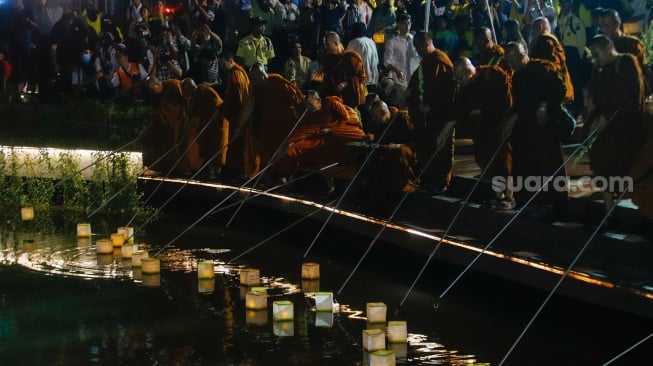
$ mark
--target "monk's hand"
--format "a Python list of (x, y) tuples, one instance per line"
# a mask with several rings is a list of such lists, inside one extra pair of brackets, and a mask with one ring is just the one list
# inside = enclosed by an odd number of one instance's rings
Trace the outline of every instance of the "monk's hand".
[(547, 123), (548, 123), (548, 119), (547, 108), (546, 103), (541, 103), (537, 109), (536, 112), (536, 118), (538, 125), (543, 126)]
[(389, 143), (387, 147), (389, 150), (400, 149), (402, 145), (402, 144)]
[(516, 113), (514, 113), (507, 119), (501, 128), (502, 138), (505, 139), (510, 135), (518, 117)]
[(477, 108), (478, 109), (474, 109), (469, 112), (469, 116), (474, 117), (474, 116), (478, 116), (482, 114), (482, 110)]
[(601, 115), (594, 120), (594, 121), (591, 126), (591, 133), (595, 133), (593, 132), (596, 131), (599, 133), (605, 129), (608, 123), (608, 121), (605, 116)]
[(331, 129), (329, 128), (323, 128), (318, 131), (318, 135), (325, 135), (331, 132)]
[(365, 137), (366, 142), (370, 142), (374, 141), (375, 137), (376, 136), (372, 133), (368, 133)]
[(338, 91), (342, 91), (343, 89), (347, 87), (347, 82), (341, 82), (339, 83), (338, 83), (336, 87), (337, 87)]

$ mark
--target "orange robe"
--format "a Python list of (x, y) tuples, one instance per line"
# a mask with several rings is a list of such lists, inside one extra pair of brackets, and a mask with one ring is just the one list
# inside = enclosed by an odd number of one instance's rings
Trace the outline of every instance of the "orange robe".
[(566, 58), (563, 47), (556, 37), (552, 35), (541, 35), (528, 54), (532, 58), (543, 59), (551, 61), (556, 67), (560, 76), (564, 82), (566, 87), (565, 102), (572, 102), (574, 99), (574, 89), (569, 72), (567, 67)]
[[(229, 138), (228, 133), (229, 129), (228, 122), (219, 111), (219, 107), (223, 104), (223, 100), (214, 89), (206, 85), (200, 85), (193, 95), (188, 99), (187, 118), (187, 123), (188, 133), (186, 139), (187, 145), (192, 143), (194, 139), (198, 139), (189, 149), (186, 160), (189, 170), (196, 171), (203, 166), (206, 162), (212, 159), (212, 166), (224, 166), (226, 162), (226, 146)], [(204, 129), (204, 130), (198, 138), (198, 133)]]
[[(257, 85), (253, 92), (254, 107), (252, 125), (254, 144), (261, 169), (268, 165), (273, 155), (287, 139), (288, 135), (297, 122), (303, 110), (303, 94), (298, 87), (278, 74), (269, 74), (265, 82), (261, 85)], [(282, 149), (277, 155), (281, 155)]]
[[(512, 160), (511, 147), (508, 142), (502, 142), (500, 127), (508, 115), (512, 106), (511, 79), (499, 66), (481, 66), (477, 68), (478, 76), (469, 84), (462, 87), (456, 98), (452, 113), (452, 118), (464, 123), (474, 124), (471, 129), (476, 162), (482, 170), (488, 169), (483, 179), (489, 180), (495, 176), (509, 177), (512, 173)], [(481, 111), (480, 116), (467, 117), (470, 111), (477, 109)], [(490, 161), (497, 150), (499, 150), (494, 160)]]
[[(241, 114), (250, 97), (250, 80), (245, 70), (239, 65), (235, 65), (229, 72), (225, 92), (224, 104), (222, 104), (221, 111), (222, 115), (228, 120), (229, 128), (229, 139), (230, 143), (227, 149), (227, 160), (226, 165), (237, 174), (246, 174), (254, 169), (251, 164), (253, 154), (253, 147), (247, 140), (246, 136), (251, 135), (251, 126), (246, 125), (239, 129)], [(234, 137), (237, 132), (239, 137)]]
[[(416, 141), (416, 150), (421, 173), (421, 183), (432, 185), (437, 188), (447, 187), (450, 183), (453, 165), (454, 139), (454, 134), (447, 140), (444, 146), (433, 159), (427, 168), (426, 164), (436, 153), (436, 140), (446, 121), (446, 116), (451, 110), (454, 98), (456, 86), (453, 76), (453, 66), (448, 56), (443, 52), (437, 49), (423, 58), (420, 67), (412, 74), (408, 87), (410, 93), (407, 99), (407, 105), (411, 120), (415, 127)], [(430, 111), (426, 113), (419, 110), (420, 103), (430, 107)]]
[[(339, 96), (345, 105), (355, 108), (363, 104), (368, 93), (366, 83), (367, 77), (365, 67), (360, 55), (355, 52), (350, 51), (340, 54), (334, 54), (326, 55), (324, 60), (323, 67), (325, 78), (322, 90), (323, 96)], [(346, 82), (346, 87), (339, 92), (337, 85), (343, 82)]]
[(388, 126), (384, 124), (371, 124), (366, 127), (366, 132), (374, 134), (377, 143), (384, 145), (391, 144), (401, 144), (401, 148), (389, 149), (377, 149), (372, 156), (364, 174), (362, 191), (363, 197), (363, 202), (373, 204), (381, 201), (392, 193), (413, 191), (420, 185), (417, 176), (417, 156), (411, 146), (414, 142), (414, 127), (410, 120), (408, 112), (404, 110), (400, 111), (395, 107), (390, 107), (392, 125), (391, 125), (383, 138), (379, 139)]
[[(143, 143), (143, 164), (150, 169), (158, 171), (167, 174), (177, 161), (183, 149), (179, 145), (179, 133), (186, 116), (185, 104), (186, 103), (181, 90), (181, 81), (174, 79), (162, 81), (162, 92), (159, 94), (154, 94), (152, 98), (152, 106), (150, 114), (151, 124), (149, 132), (145, 137)], [(179, 165), (173, 172), (181, 172)]]
[[(351, 108), (344, 105), (339, 97), (328, 97), (323, 99), (322, 107), (319, 111), (308, 112), (299, 126), (291, 135), (289, 139), (289, 144), (284, 156), (274, 166), (274, 170), (278, 176), (288, 176), (294, 173), (303, 165), (314, 167), (320, 167), (335, 163), (340, 164), (324, 173), (338, 178), (349, 179), (353, 177), (358, 169), (358, 163), (359, 149), (346, 144), (350, 142), (363, 140), (364, 135), (357, 112)], [(328, 132), (319, 132), (327, 128)]]

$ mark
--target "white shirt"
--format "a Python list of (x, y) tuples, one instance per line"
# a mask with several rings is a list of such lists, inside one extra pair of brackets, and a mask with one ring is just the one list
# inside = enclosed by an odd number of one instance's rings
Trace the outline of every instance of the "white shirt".
[(408, 39), (405, 38), (400, 35), (396, 35), (390, 39), (386, 41), (385, 45), (384, 62), (385, 66), (391, 65), (404, 72), (405, 76), (404, 80), (400, 80), (398, 76), (393, 72), (395, 83), (407, 89), (409, 79), (411, 76), (419, 66), (421, 60), (413, 44), (413, 35), (408, 32)]
[(374, 85), (378, 84), (379, 78), (379, 73), (378, 68), (379, 60), (376, 45), (373, 40), (367, 37), (360, 37), (351, 40), (348, 44), (346, 51), (354, 51), (360, 55), (364, 63), (367, 76), (366, 85)]

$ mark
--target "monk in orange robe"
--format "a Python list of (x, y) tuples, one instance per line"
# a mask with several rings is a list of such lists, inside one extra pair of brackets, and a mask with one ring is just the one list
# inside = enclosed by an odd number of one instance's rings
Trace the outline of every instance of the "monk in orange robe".
[(330, 169), (323, 174), (342, 179), (351, 179), (358, 170), (358, 163), (359, 149), (348, 145), (348, 143), (362, 140), (365, 135), (361, 127), (360, 120), (356, 111), (344, 105), (339, 97), (328, 97), (323, 101), (316, 91), (308, 91), (305, 95), (305, 105), (308, 110), (304, 118), (296, 130), (291, 134), (285, 154), (274, 166), (273, 170), (277, 176), (286, 177), (292, 175), (302, 166), (320, 168), (335, 163), (339, 164), (335, 167)]
[[(174, 166), (183, 150), (180, 150), (179, 131), (186, 117), (185, 99), (182, 94), (181, 81), (174, 79), (161, 81), (154, 77), (147, 78), (146, 84), (152, 95), (152, 106), (150, 114), (151, 124), (149, 132), (145, 137), (143, 143), (143, 164), (151, 170), (167, 174)], [(180, 173), (178, 165), (171, 173)]]
[[(411, 192), (417, 189), (419, 185), (419, 180), (417, 176), (417, 157), (412, 147), (415, 141), (414, 128), (407, 111), (398, 109), (394, 106), (389, 108), (385, 102), (379, 100), (372, 103), (370, 110), (370, 117), (365, 129), (369, 140), (382, 145), (372, 156), (363, 176), (362, 190), (363, 202), (367, 204), (379, 203), (390, 194), (401, 192)], [(392, 123), (389, 128), (387, 123)]]
[(247, 73), (241, 66), (236, 63), (232, 54), (226, 52), (222, 57), (221, 62), (224, 69), (228, 71), (225, 93), (224, 102), (221, 107), (221, 113), (227, 120), (229, 124), (229, 139), (230, 143), (227, 149), (227, 158), (226, 165), (231, 174), (238, 176), (243, 175), (247, 175), (257, 169), (252, 164), (254, 152), (250, 142), (247, 142), (245, 137), (250, 133), (249, 128), (241, 118), (241, 114), (250, 97), (250, 81)]
[(254, 105), (246, 110), (251, 110), (252, 137), (259, 169), (264, 169), (271, 161), (273, 155), (279, 150), (276, 160), (282, 153), (281, 144), (286, 144), (290, 132), (299, 119), (304, 109), (303, 102), (303, 93), (296, 85), (277, 74), (267, 74), (262, 64), (256, 62), (250, 72), (252, 84), (252, 97), (250, 102)]
[(229, 127), (228, 122), (219, 111), (219, 107), (223, 104), (223, 100), (213, 88), (204, 84), (197, 86), (192, 78), (182, 79), (182, 90), (187, 99), (187, 124), (186, 145), (189, 150), (184, 162), (191, 171), (196, 171), (210, 161), (206, 168), (206, 176), (215, 178), (226, 163), (227, 149), (229, 134)]
[[(430, 37), (425, 32), (418, 32), (413, 39), (414, 46), (422, 59), (420, 66), (413, 74), (408, 84), (409, 94), (407, 101), (407, 105), (411, 120), (415, 126), (416, 144), (416, 150), (421, 173), (421, 189), (430, 193), (437, 193), (446, 190), (450, 183), (452, 175), (454, 146), (454, 133), (449, 134), (447, 139), (438, 153), (434, 155), (436, 151), (436, 139), (445, 124), (445, 117), (449, 112), (453, 104), (456, 86), (453, 76), (452, 63), (448, 56), (443, 52), (435, 47)], [(434, 157), (430, 164), (426, 167), (426, 163)]]
[(322, 86), (322, 94), (326, 96), (339, 96), (345, 105), (356, 109), (360, 105), (364, 104), (365, 98), (368, 93), (366, 84), (367, 78), (365, 67), (361, 56), (355, 52), (345, 52), (337, 32), (327, 32), (324, 38), (324, 45), (326, 53), (324, 57), (323, 64), (324, 80)]

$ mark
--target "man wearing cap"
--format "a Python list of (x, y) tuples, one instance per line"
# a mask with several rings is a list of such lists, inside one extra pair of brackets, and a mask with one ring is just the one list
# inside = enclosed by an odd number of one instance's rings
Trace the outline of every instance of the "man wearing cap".
[(258, 62), (267, 67), (271, 59), (275, 57), (275, 52), (271, 39), (263, 35), (267, 21), (260, 17), (250, 18), (251, 33), (239, 41), (236, 56), (238, 57), (239, 61), (245, 68), (249, 68), (253, 65)]
[(113, 74), (111, 81), (114, 88), (117, 88), (135, 99), (140, 97), (143, 92), (144, 82), (148, 75), (144, 67), (139, 63), (133, 63), (128, 60), (127, 48), (124, 44), (120, 43), (114, 47), (117, 61), (119, 66)]
[(413, 36), (410, 32), (411, 26), (411, 16), (407, 14), (398, 14), (396, 22), (397, 32), (394, 37), (388, 40), (385, 45), (385, 51), (383, 61), (389, 73), (389, 77), (394, 79), (396, 92), (392, 96), (393, 105), (401, 103), (400, 98), (407, 88), (409, 79), (413, 73), (419, 66), (420, 58), (413, 44)]

